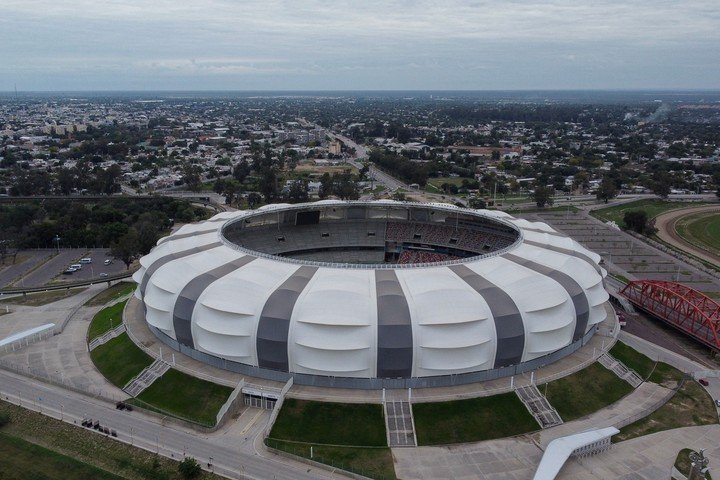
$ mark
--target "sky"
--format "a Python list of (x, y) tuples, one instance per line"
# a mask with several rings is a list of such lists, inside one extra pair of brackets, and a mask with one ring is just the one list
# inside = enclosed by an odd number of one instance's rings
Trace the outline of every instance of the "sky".
[(355, 0), (193, 0), (0, 0), (0, 91), (27, 91), (110, 90), (474, 90), (571, 89), (720, 89), (720, 0), (547, 0), (543, 1), (517, 0)]

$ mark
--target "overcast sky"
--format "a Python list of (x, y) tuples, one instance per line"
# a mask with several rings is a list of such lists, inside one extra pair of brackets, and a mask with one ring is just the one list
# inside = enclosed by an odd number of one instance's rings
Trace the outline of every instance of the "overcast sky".
[(0, 0), (0, 91), (19, 90), (262, 90), (425, 89), (720, 89), (720, 0), (558, 0), (536, 1), (514, 0), (409, 0), (395, 1), (293, 0), (142, 0)]

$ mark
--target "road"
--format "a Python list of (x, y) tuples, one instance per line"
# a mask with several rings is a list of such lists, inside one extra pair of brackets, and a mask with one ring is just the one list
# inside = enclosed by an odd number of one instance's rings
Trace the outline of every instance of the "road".
[[(60, 418), (65, 422), (79, 425), (83, 418), (92, 418), (117, 431), (119, 440), (176, 460), (183, 458), (184, 453), (195, 458), (205, 467), (212, 456), (213, 471), (232, 478), (283, 480), (329, 478), (345, 478), (337, 474), (304, 464), (283, 459), (267, 452), (258, 447), (259, 438), (247, 448), (231, 448), (217, 436), (213, 439), (210, 435), (161, 424), (157, 418), (138, 411), (129, 412), (116, 410), (114, 405), (48, 384), (44, 384), (4, 370), (0, 370), (0, 392), (4, 398), (11, 402), (56, 418)], [(97, 434), (93, 431), (86, 434)]]

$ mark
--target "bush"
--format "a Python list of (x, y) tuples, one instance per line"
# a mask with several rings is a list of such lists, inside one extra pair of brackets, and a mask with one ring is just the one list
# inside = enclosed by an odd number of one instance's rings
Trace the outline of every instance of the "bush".
[(10, 423), (10, 415), (6, 413), (0, 413), (0, 427), (2, 427)]
[(640, 210), (632, 210), (625, 212), (623, 220), (626, 227), (631, 230), (644, 235), (652, 235), (655, 231), (653, 220), (649, 220), (647, 212)]
[(183, 478), (187, 479), (191, 479), (198, 478), (200, 475), (202, 470), (198, 462), (192, 457), (186, 457), (179, 465), (179, 471)]

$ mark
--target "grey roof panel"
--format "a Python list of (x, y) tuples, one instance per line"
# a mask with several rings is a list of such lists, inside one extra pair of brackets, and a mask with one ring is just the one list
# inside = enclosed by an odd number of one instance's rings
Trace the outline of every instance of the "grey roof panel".
[(181, 291), (176, 301), (173, 311), (173, 325), (177, 341), (182, 344), (193, 348), (194, 344), (192, 337), (191, 326), (192, 315), (198, 298), (207, 287), (220, 278), (240, 268), (254, 260), (257, 257), (247, 255), (227, 263), (198, 276), (192, 279)]
[(143, 275), (140, 285), (140, 291), (142, 296), (144, 297), (148, 282), (154, 273), (160, 268), (171, 261), (221, 246), (223, 242), (215, 242), (201, 246), (195, 247), (185, 250), (168, 254), (155, 260), (150, 266), (148, 266)]
[(288, 339), (291, 316), (297, 299), (318, 269), (317, 267), (301, 266), (275, 290), (270, 295), (266, 301), (258, 322), (257, 338), (256, 343), (259, 367), (284, 371), (289, 371), (288, 346)]
[(525, 238), (524, 243), (526, 244), (546, 249), (567, 255), (573, 256), (582, 260), (586, 262), (594, 268), (598, 274), (601, 274), (601, 267), (594, 261), (588, 256), (578, 251), (559, 247), (552, 245), (539, 242), (530, 241)]
[(465, 265), (453, 265), (448, 267), (484, 298), (491, 311), (495, 326), (497, 338), (497, 347), (494, 368), (498, 368), (521, 362), (525, 341), (525, 332), (521, 314), (516, 304), (506, 292), (485, 278), (476, 273)]
[(412, 326), (408, 304), (401, 286), (394, 271), (390, 270), (376, 270), (375, 274), (377, 298), (378, 326), (377, 377), (384, 378), (409, 377), (412, 375), (413, 353)]
[(572, 299), (576, 313), (576, 324), (573, 336), (573, 341), (579, 340), (585, 333), (589, 318), (589, 304), (584, 289), (571, 277), (567, 274), (530, 260), (511, 254), (507, 254), (502, 257), (507, 259), (525, 267), (535, 271), (554, 280), (564, 288)]

